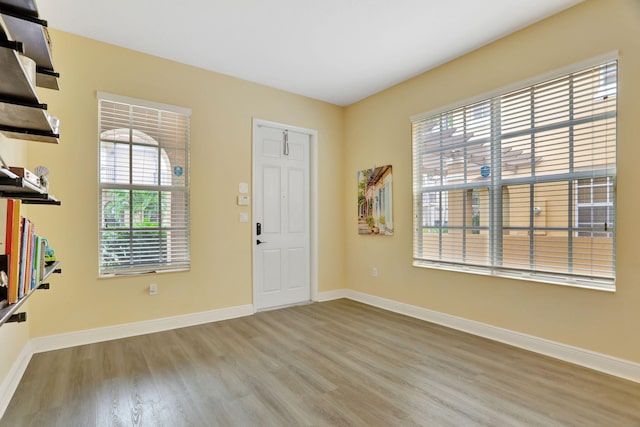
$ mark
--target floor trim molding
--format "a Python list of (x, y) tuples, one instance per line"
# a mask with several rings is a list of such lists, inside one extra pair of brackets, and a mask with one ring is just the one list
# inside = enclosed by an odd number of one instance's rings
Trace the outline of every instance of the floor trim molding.
[(632, 381), (640, 383), (640, 364), (600, 353), (533, 336), (466, 319), (408, 304), (348, 289), (345, 292), (346, 298), (391, 311), (483, 337), (585, 367)]
[(31, 339), (30, 342), (33, 353), (37, 353), (110, 340), (135, 336), (202, 324), (221, 321), (255, 314), (253, 304), (248, 305), (238, 306), (163, 318), (105, 327), (60, 334), (41, 337)]
[(339, 289), (337, 290), (329, 291), (318, 293), (316, 301), (319, 302), (325, 302), (337, 299), (348, 298), (348, 289)]
[(25, 372), (33, 354), (31, 343), (27, 342), (18, 356), (16, 360), (0, 385), (0, 419), (2, 418)]

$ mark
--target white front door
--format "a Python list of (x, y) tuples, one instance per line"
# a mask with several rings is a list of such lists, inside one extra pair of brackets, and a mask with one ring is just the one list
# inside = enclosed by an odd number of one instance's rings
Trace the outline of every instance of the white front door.
[(254, 120), (253, 133), (253, 248), (253, 270), (254, 306), (256, 310), (283, 306), (311, 300), (310, 280), (310, 134), (301, 129), (262, 121)]

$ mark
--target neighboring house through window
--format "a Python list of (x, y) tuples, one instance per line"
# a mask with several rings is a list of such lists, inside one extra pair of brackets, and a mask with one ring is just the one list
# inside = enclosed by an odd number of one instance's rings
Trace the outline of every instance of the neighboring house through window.
[(575, 222), (576, 226), (580, 231), (576, 232), (577, 236), (596, 237), (611, 237), (614, 224), (614, 202), (613, 179), (609, 177), (602, 178), (589, 178), (576, 181), (576, 217)]

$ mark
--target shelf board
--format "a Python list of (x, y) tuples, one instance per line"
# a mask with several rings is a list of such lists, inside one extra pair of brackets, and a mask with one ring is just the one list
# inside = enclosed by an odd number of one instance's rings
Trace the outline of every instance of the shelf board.
[(59, 143), (59, 135), (51, 133), (41, 133), (39, 132), (35, 133), (27, 129), (2, 129), (0, 126), (0, 132), (9, 138), (21, 140), (25, 140), (41, 142), (57, 144)]
[(0, 126), (5, 135), (11, 138), (34, 140), (53, 143), (58, 143), (58, 135), (53, 133), (48, 114), (46, 110), (46, 105), (40, 103), (35, 88), (28, 79), (17, 52), (7, 47), (0, 47), (0, 67), (3, 73), (3, 77), (0, 81), (0, 93), (2, 97), (0, 101)]
[(54, 196), (47, 193), (35, 185), (14, 174), (10, 171), (2, 168), (0, 168), (0, 197), (4, 197), (22, 200), (25, 204), (38, 204), (61, 205), (61, 202)]
[[(15, 29), (20, 30), (30, 27), (31, 31), (39, 30), (45, 38), (46, 30), (40, 24), (8, 15), (5, 13), (18, 14), (17, 9), (23, 17), (26, 9), (38, 13), (32, 0), (12, 1), (8, 2), (0, 0), (0, 68), (2, 75), (0, 82), (0, 131), (10, 138), (54, 143), (58, 143), (59, 134), (53, 132), (45, 105), (40, 102), (34, 85), (28, 77), (17, 50), (25, 50), (26, 55), (37, 61), (33, 54), (33, 41), (25, 40), (20, 41), (15, 36)], [(59, 90), (58, 75), (50, 62), (45, 61), (36, 65), (36, 85)], [(47, 55), (50, 60), (50, 53), (47, 39), (42, 39)], [(13, 42), (7, 38), (11, 38), (18, 41)]]
[(4, 47), (0, 47), (0, 67), (2, 70), (3, 77), (0, 81), (0, 93), (3, 97), (22, 101), (33, 104), (40, 104), (35, 88), (26, 76), (26, 72), (19, 58), (19, 54), (15, 50)]
[[(22, 305), (38, 288), (32, 290), (15, 303), (11, 305), (5, 306), (6, 300), (0, 301), (0, 327), (9, 320), (13, 314), (15, 314)], [(52, 274), (58, 271), (60, 271), (59, 267), (61, 263), (60, 261), (56, 261), (51, 265), (45, 267), (45, 272), (41, 281), (41, 283)]]
[(36, 78), (36, 86), (59, 90), (59, 85), (57, 81), (59, 75), (55, 72), (51, 53), (50, 38), (47, 27), (47, 22), (39, 18), (35, 0), (0, 0), (0, 38), (14, 40), (22, 43), (25, 55), (35, 61), (38, 72)]
[(52, 70), (54, 69), (50, 48), (49, 36), (47, 29), (37, 22), (33, 22), (20, 18), (2, 13), (2, 18), (5, 24), (7, 32), (12, 40), (18, 41), (22, 42), (25, 48), (24, 54), (34, 60), (37, 66), (41, 68)]
[(9, 37), (7, 33), (7, 31), (4, 24), (0, 18), (0, 40), (1, 40), (5, 41), (9, 39)]
[[(0, 326), (7, 322), (14, 313), (16, 313), (21, 306), (31, 294), (31, 292), (19, 300), (14, 304), (6, 306), (0, 309)], [(6, 305), (6, 300), (3, 300), (2, 303)]]
[(55, 196), (45, 193), (46, 194), (28, 193), (26, 192), (22, 193), (18, 193), (6, 192), (0, 191), (0, 196), (14, 199), (18, 199), (22, 200), (24, 204), (34, 204), (57, 205), (61, 205), (61, 203)]
[(41, 278), (41, 282), (43, 282), (52, 274), (53, 274), (57, 272), (61, 272), (60, 265), (61, 265), (61, 261), (54, 261), (52, 265), (45, 266), (45, 269), (43, 277)]
[(19, 12), (27, 16), (36, 18), (39, 16), (35, 0), (0, 0), (0, 7), (5, 7)]
[(14, 104), (0, 101), (0, 125), (7, 131), (12, 132), (18, 132), (21, 128), (26, 133), (30, 133), (29, 131), (35, 131), (31, 133), (45, 133), (49, 136), (54, 135), (48, 119), (48, 115), (45, 109), (29, 106)]
[(48, 70), (40, 69), (36, 69), (36, 86), (55, 90), (59, 90), (60, 88), (58, 79), (60, 74)]

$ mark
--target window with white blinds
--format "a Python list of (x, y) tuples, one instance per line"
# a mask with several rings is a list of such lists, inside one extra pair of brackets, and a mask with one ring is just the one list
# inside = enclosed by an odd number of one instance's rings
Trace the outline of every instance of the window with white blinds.
[(412, 118), (414, 210), (414, 234), (413, 245), (414, 265), (458, 270), (608, 290), (615, 290), (616, 174), (617, 60), (605, 63), (435, 114), (425, 114)]
[(189, 233), (189, 162), (190, 110), (126, 98), (115, 95), (99, 93), (99, 160), (100, 164), (99, 181), (99, 276), (156, 272), (190, 269)]

